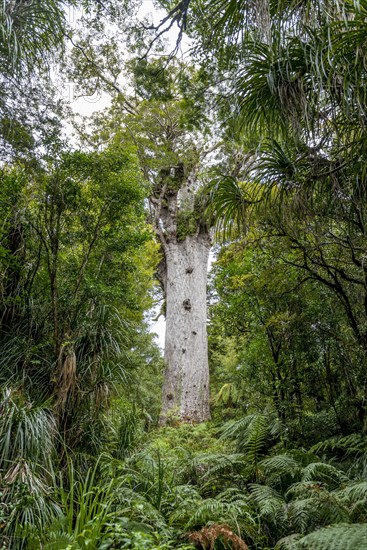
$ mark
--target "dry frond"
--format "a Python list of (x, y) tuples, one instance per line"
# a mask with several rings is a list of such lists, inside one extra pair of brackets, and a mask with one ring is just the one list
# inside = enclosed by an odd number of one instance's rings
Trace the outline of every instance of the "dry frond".
[(96, 385), (93, 395), (94, 395), (95, 405), (95, 412), (98, 413), (102, 409), (107, 409), (109, 404), (109, 400), (111, 392), (109, 385), (106, 381), (102, 381)]
[(62, 345), (59, 356), (58, 363), (58, 379), (56, 387), (56, 393), (57, 399), (55, 408), (63, 410), (64, 408), (69, 394), (73, 392), (76, 384), (76, 379), (77, 363), (76, 356), (73, 345), (69, 340)]
[(189, 540), (198, 548), (201, 548), (205, 550), (214, 550), (216, 540), (221, 539), (226, 544), (231, 542), (233, 550), (248, 550), (247, 544), (237, 535), (233, 531), (228, 525), (222, 524), (214, 524), (210, 526), (202, 528), (200, 531), (194, 531), (188, 535)]
[(22, 460), (22, 461), (15, 463), (6, 473), (3, 478), (3, 481), (5, 485), (3, 489), (4, 496), (11, 493), (12, 487), (17, 481), (27, 486), (31, 494), (47, 494), (47, 486), (43, 482), (34, 472), (30, 466), (26, 461)]

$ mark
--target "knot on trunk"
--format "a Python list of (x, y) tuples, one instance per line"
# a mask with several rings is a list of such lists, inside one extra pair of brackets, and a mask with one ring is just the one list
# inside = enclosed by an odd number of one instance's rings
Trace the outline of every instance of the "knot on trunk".
[(183, 306), (186, 311), (190, 311), (191, 309), (191, 303), (190, 299), (187, 299), (183, 301)]

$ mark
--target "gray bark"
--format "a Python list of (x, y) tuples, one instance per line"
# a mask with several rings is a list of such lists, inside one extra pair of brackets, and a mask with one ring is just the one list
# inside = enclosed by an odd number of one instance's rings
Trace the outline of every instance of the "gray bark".
[(207, 281), (207, 270), (210, 245), (210, 237), (206, 234), (198, 233), (188, 236), (182, 241), (173, 240), (165, 244), (166, 282), (165, 286), (166, 308), (165, 372), (160, 423), (164, 425), (171, 416), (185, 422), (201, 422), (210, 419), (209, 400), (209, 377), (207, 331), (207, 307), (206, 303)]
[[(210, 238), (205, 224), (196, 222), (194, 215), (198, 165), (187, 169), (183, 162), (179, 162), (174, 166), (162, 168), (156, 179), (150, 199), (152, 223), (162, 247), (163, 258), (158, 267), (158, 276), (163, 288), (166, 304), (165, 369), (160, 422), (162, 426), (174, 418), (186, 422), (201, 422), (210, 419), (209, 400), (209, 378), (207, 328), (207, 307), (206, 303), (207, 285), (207, 271), (210, 246)], [(179, 218), (186, 215), (191, 218), (192, 227), (179, 227)]]

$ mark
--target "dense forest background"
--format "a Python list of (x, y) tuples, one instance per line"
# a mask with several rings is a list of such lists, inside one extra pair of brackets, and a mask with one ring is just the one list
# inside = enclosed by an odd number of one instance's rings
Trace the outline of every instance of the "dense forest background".
[[(367, 8), (366, 0), (205, 0), (159, 1), (166, 14), (159, 24), (140, 17), (138, 1), (4, 1), (0, 8), (0, 549), (58, 550), (101, 549), (365, 550), (367, 546)], [(107, 107), (83, 118), (60, 95), (60, 82), (73, 82), (80, 97), (101, 94)], [(156, 307), (167, 319), (166, 351), (163, 358), (149, 327)], [(210, 246), (215, 257), (206, 289), (206, 267)], [(183, 36), (190, 50), (184, 59), (180, 53)]]

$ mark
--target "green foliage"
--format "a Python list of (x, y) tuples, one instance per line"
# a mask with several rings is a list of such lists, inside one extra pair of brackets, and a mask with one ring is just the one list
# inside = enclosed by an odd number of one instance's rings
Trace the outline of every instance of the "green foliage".
[(4, 1), (0, 10), (0, 39), (2, 72), (17, 69), (26, 66), (30, 68), (45, 62), (45, 58), (59, 48), (62, 43), (62, 35), (65, 24), (65, 17), (61, 2), (50, 0), (43, 6), (38, 2), (12, 5)]
[(56, 420), (49, 408), (31, 403), (25, 399), (20, 390), (7, 388), (2, 391), (0, 405), (0, 470), (2, 474), (1, 478), (0, 487), (2, 506), (2, 530), (5, 540), (9, 540), (10, 548), (17, 548), (15, 541), (20, 540), (22, 545), (30, 544), (34, 541), (38, 541), (46, 526), (57, 517), (61, 516), (61, 507), (57, 500), (54, 490), (56, 459), (57, 429)]
[(135, 90), (138, 96), (145, 100), (156, 100), (167, 101), (173, 99), (174, 78), (174, 74), (166, 69), (166, 61), (162, 58), (153, 59), (149, 63), (146, 58), (142, 59), (135, 59), (130, 62), (129, 66), (133, 80)]
[(2, 391), (0, 403), (0, 455), (1, 459), (0, 468), (5, 469), (13, 463), (30, 460), (38, 465), (52, 471), (52, 460), (55, 449), (55, 440), (57, 431), (56, 420), (51, 411), (42, 405), (37, 406), (25, 400), (20, 390), (14, 390), (7, 388)]
[(178, 214), (177, 225), (177, 237), (179, 241), (184, 241), (187, 236), (193, 235), (197, 232), (198, 224), (197, 214), (193, 211), (186, 212), (181, 210)]
[[(223, 548), (363, 548), (367, 547), (366, 348), (366, 86), (366, 2), (250, 2), (246, 1), (180, 2), (170, 16), (202, 43), (194, 68), (176, 61), (169, 68), (164, 57), (139, 57), (127, 64), (135, 95), (128, 99), (118, 85), (123, 65), (116, 22), (135, 9), (135, 3), (110, 1), (105, 6), (83, 3), (91, 26), (73, 51), (74, 75), (84, 67), (82, 89), (116, 91), (109, 113), (97, 114), (89, 138), (88, 151), (65, 152), (60, 139), (60, 111), (41, 79), (42, 71), (61, 48), (65, 27), (64, 5), (51, 2), (4, 2), (0, 11), (0, 66), (2, 71), (0, 209), (0, 540), (3, 548), (71, 548), (190, 549), (189, 540), (211, 550)], [(163, 363), (147, 332), (144, 314), (151, 304), (150, 292), (158, 247), (146, 222), (146, 201), (150, 200), (150, 219), (161, 239), (183, 239), (216, 224), (218, 237), (227, 244), (218, 252), (210, 289), (210, 349), (214, 422), (197, 426), (181, 425), (173, 418), (173, 427), (156, 430)], [(95, 49), (90, 42), (94, 31), (106, 30), (112, 20), (116, 37), (105, 45), (98, 34)], [(226, 142), (216, 155), (214, 135), (226, 135)], [(200, 172), (205, 156), (216, 170)], [(137, 31), (137, 53), (142, 47), (142, 35)], [(213, 180), (198, 194), (203, 179)]]
[(259, 461), (276, 440), (276, 438), (281, 432), (282, 428), (277, 418), (269, 420), (265, 415), (257, 414), (246, 416), (238, 420), (228, 422), (222, 429), (222, 438), (235, 438), (237, 442), (237, 448), (238, 452), (244, 453), (248, 462), (256, 471), (258, 466)]
[(366, 526), (362, 524), (352, 524), (348, 525), (338, 525), (325, 528), (310, 534), (298, 541), (294, 546), (294, 548), (313, 548), (316, 550), (339, 550), (337, 549), (344, 550), (352, 549), (361, 550), (366, 546), (367, 538)]

